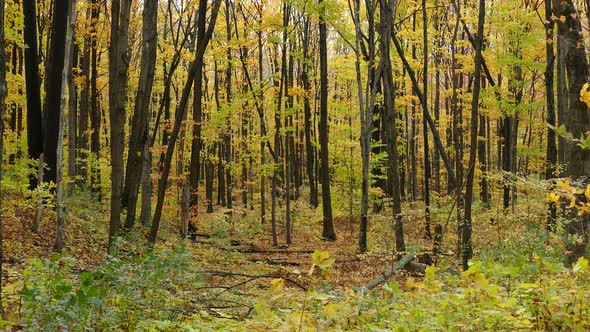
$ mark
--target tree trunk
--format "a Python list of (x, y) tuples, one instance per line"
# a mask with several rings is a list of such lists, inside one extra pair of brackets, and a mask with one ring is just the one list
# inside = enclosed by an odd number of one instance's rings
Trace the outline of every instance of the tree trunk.
[(46, 72), (46, 89), (43, 118), (43, 143), (44, 155), (47, 166), (47, 170), (45, 178), (46, 182), (56, 182), (57, 151), (57, 147), (60, 113), (60, 100), (62, 84), (53, 84), (60, 81), (64, 65), (66, 30), (68, 10), (68, 2), (64, 0), (53, 2), (53, 14), (49, 52), (47, 59)]
[[(7, 94), (6, 73), (5, 35), (4, 28), (5, 19), (4, 4), (0, 8), (0, 119), (4, 119), (5, 103), (5, 99)], [(3, 253), (3, 224), (4, 218), (1, 217), (2, 211), (0, 211), (0, 271), (2, 271), (2, 265), (4, 256)], [(3, 159), (3, 152), (4, 144), (3, 146), (4, 130), (4, 121), (0, 121), (0, 161)], [(0, 278), (0, 315), (4, 314), (2, 303), (2, 278)], [(2, 163), (0, 162), (0, 180), (2, 177)]]
[[(575, 138), (584, 138), (588, 136), (584, 133), (590, 128), (590, 116), (587, 105), (579, 97), (584, 84), (588, 82), (589, 68), (586, 56), (581, 24), (579, 15), (572, 0), (560, 1), (554, 0), (553, 5), (554, 16), (566, 18), (556, 22), (558, 26), (558, 34), (563, 38), (564, 54), (559, 55), (564, 57), (565, 67), (567, 74), (567, 79), (559, 76), (566, 74), (558, 69), (558, 81), (565, 80), (567, 84), (568, 95), (567, 95), (569, 107), (563, 113), (558, 115), (560, 124), (565, 126), (568, 132), (572, 133)], [(589, 229), (590, 223), (587, 215), (578, 216), (576, 209), (568, 209), (565, 217), (569, 220), (566, 229), (569, 236), (566, 245), (568, 253), (568, 263), (574, 263), (580, 257), (587, 254), (586, 250), (589, 240)], [(568, 176), (579, 182), (578, 188), (586, 188), (587, 181), (584, 177), (590, 175), (590, 151), (583, 149), (573, 142), (565, 141), (563, 145), (563, 162), (567, 165), (562, 176)], [(585, 203), (585, 197), (579, 197), (578, 201)], [(563, 94), (558, 97), (564, 98)]]
[(425, 115), (428, 111), (428, 104), (427, 100), (428, 92), (428, 20), (426, 6), (426, 0), (422, 0), (423, 30), (423, 52), (424, 56), (423, 63), (423, 91), (424, 97), (422, 105), (423, 111), (423, 128), (424, 150), (424, 190), (425, 212), (425, 219), (426, 225), (425, 229), (426, 237), (430, 239), (432, 237), (430, 221), (430, 185), (431, 171), (430, 166), (428, 134), (426, 115)]
[[(330, 186), (329, 153), (328, 148), (329, 143), (328, 134), (329, 127), (328, 120), (328, 67), (327, 63), (328, 59), (327, 48), (327, 25), (324, 19), (324, 14), (323, 9), (320, 13), (319, 34), (319, 40), (320, 76), (320, 153), (320, 160), (321, 164), (320, 168), (322, 192), (323, 226), (322, 237), (327, 240), (336, 240), (336, 236), (333, 225)], [(320, 6), (322, 6), (323, 0), (319, 0)]]
[[(545, 80), (545, 91), (547, 107), (547, 123), (555, 128), (556, 124), (554, 82), (555, 54), (554, 53), (554, 33), (555, 23), (552, 17), (553, 12), (552, 7), (552, 1), (545, 1), (545, 7), (546, 19), (545, 23), (546, 37), (546, 57)], [(555, 132), (553, 128), (548, 128), (547, 135), (547, 149), (546, 154), (545, 177), (548, 180), (555, 178), (556, 174), (555, 168), (557, 164), (557, 148)], [(554, 230), (556, 225), (556, 213), (557, 211), (555, 203), (550, 203), (547, 224), (547, 231), (550, 232)]]
[(142, 51), (140, 69), (139, 86), (137, 92), (130, 139), (125, 180), (125, 186), (122, 197), (122, 206), (127, 208), (127, 215), (125, 223), (125, 228), (130, 229), (134, 226), (136, 214), (136, 209), (143, 165), (142, 156), (146, 142), (149, 136), (149, 126), (148, 128), (151, 94), (155, 69), (157, 45), (157, 18), (158, 0), (144, 0), (142, 37), (143, 35)]
[(479, 7), (478, 27), (475, 46), (475, 61), (474, 84), (471, 109), (471, 131), (469, 163), (469, 168), (467, 176), (465, 198), (465, 214), (460, 233), (462, 266), (465, 271), (469, 268), (468, 263), (472, 256), (473, 252), (471, 241), (472, 225), (472, 211), (474, 178), (477, 149), (479, 98), (480, 93), (481, 79), (482, 50), (485, 15), (485, 0), (479, 0)]
[(113, 0), (111, 6), (111, 36), (109, 54), (109, 105), (111, 148), (111, 195), (109, 233), (109, 249), (112, 245), (114, 240), (119, 234), (121, 224), (120, 219), (121, 217), (123, 180), (124, 172), (124, 147), (125, 131), (124, 133), (126, 92), (129, 59), (128, 50), (128, 34), (131, 0)]
[(61, 78), (61, 90), (58, 138), (56, 154), (57, 158), (56, 170), (56, 194), (57, 222), (56, 237), (53, 249), (57, 252), (62, 252), (64, 245), (64, 227), (65, 223), (64, 216), (63, 193), (64, 182), (63, 179), (63, 163), (62, 159), (66, 106), (66, 90), (68, 87), (68, 75), (71, 71), (73, 41), (76, 22), (76, 0), (68, 0), (70, 12), (68, 16), (69, 27), (65, 46), (63, 71)]
[[(177, 106), (173, 128), (170, 135), (170, 140), (167, 148), (161, 177), (159, 183), (157, 197), (157, 202), (151, 227), (150, 236), (150, 241), (152, 245), (156, 242), (158, 232), (168, 178), (175, 145), (187, 106), (193, 82), (195, 82), (195, 78), (200, 67), (202, 70), (202, 59), (214, 29), (221, 0), (216, 0), (213, 4), (211, 11), (210, 23), (206, 31), (202, 33), (201, 37), (197, 42), (195, 55), (195, 59), (190, 66), (188, 72), (187, 80), (183, 89), (181, 98)], [(189, 235), (193, 241), (196, 235), (190, 227), (189, 223)], [(205, 13), (206, 8), (200, 13)], [(205, 0), (200, 1), (205, 2)]]
[[(380, 3), (381, 15), (379, 30), (380, 40), (381, 60), (383, 71), (382, 79), (384, 104), (384, 112), (392, 115), (391, 119), (395, 119), (394, 94), (394, 83), (390, 52), (390, 42), (392, 38), (391, 33), (393, 25), (395, 1), (386, 1)], [(397, 126), (394, 121), (387, 122), (388, 133), (391, 133), (390, 142), (392, 143), (387, 146), (388, 160), (388, 169), (387, 174), (391, 177), (387, 180), (392, 184), (393, 221), (395, 241), (395, 248), (398, 253), (405, 251), (405, 243), (402, 219), (401, 200), (398, 171), (399, 167), (398, 163), (399, 161), (397, 147)]]
[(73, 68), (77, 67), (78, 63), (78, 49), (74, 43), (69, 50), (70, 54), (67, 55), (70, 60), (71, 67), (68, 71), (67, 75), (68, 97), (68, 110), (67, 114), (68, 118), (68, 175), (72, 181), (77, 176), (76, 153), (78, 148), (77, 135), (78, 114), (77, 113), (77, 91), (74, 80)]
[(99, 164), (100, 156), (100, 144), (101, 118), (101, 109), (99, 103), (99, 92), (97, 83), (98, 77), (98, 62), (99, 64), (98, 51), (97, 30), (100, 11), (99, 0), (92, 0), (91, 19), (91, 55), (90, 106), (90, 120), (92, 128), (91, 139), (91, 152), (95, 161), (91, 167), (90, 182), (90, 187), (92, 191), (98, 194), (98, 199), (101, 200), (101, 177)]
[[(203, 67), (204, 63), (202, 57), (195, 57), (195, 63), (196, 69), (195, 76), (193, 102), (193, 125), (191, 151), (190, 176), (191, 200), (190, 198), (191, 207), (196, 208), (198, 204), (198, 191), (200, 176), (202, 140), (201, 136), (202, 124), (202, 104), (203, 82)], [(206, 26), (206, 22), (207, 0), (200, 0), (199, 2), (197, 23), (196, 27), (197, 31), (197, 45), (203, 44)], [(189, 232), (191, 235), (197, 231), (191, 223), (189, 226)]]
[[(38, 57), (36, 5), (36, 1), (23, 1), (24, 29), (24, 41), (26, 45), (24, 52), (26, 84), (27, 114), (27, 132), (28, 154), (29, 158), (34, 160), (38, 159), (43, 151), (43, 139), (40, 83), (41, 83), (38, 65), (39, 60)], [(29, 189), (32, 190), (37, 187), (37, 179), (33, 174), (29, 178)]]

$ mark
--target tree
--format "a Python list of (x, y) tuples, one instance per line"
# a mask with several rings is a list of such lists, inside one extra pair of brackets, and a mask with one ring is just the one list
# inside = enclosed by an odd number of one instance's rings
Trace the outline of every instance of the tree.
[(148, 140), (149, 132), (148, 122), (149, 116), (151, 94), (153, 83), (155, 68), (157, 45), (157, 16), (158, 0), (144, 0), (142, 39), (143, 37), (139, 86), (137, 92), (130, 139), (125, 180), (125, 185), (122, 197), (122, 203), (123, 207), (127, 207), (127, 216), (125, 224), (125, 229), (130, 229), (134, 226), (141, 175), (143, 171), (143, 155), (146, 141)]
[(73, 39), (76, 21), (76, 0), (69, 0), (69, 10), (68, 20), (69, 26), (66, 42), (64, 56), (64, 63), (63, 72), (61, 78), (61, 90), (60, 107), (57, 152), (56, 177), (56, 194), (57, 224), (56, 237), (54, 245), (54, 250), (58, 252), (62, 252), (64, 245), (64, 229), (65, 225), (63, 199), (63, 163), (62, 159), (63, 149), (63, 141), (65, 124), (66, 102), (66, 91), (68, 87), (68, 76), (71, 71)]
[[(27, 138), (29, 159), (38, 159), (43, 151), (43, 129), (42, 122), (40, 80), (38, 65), (37, 36), (37, 24), (36, 1), (23, 1), (24, 29), (24, 41), (27, 46), (24, 52), (26, 83), (27, 113)], [(29, 189), (34, 189), (37, 185), (37, 180), (35, 176), (29, 177)]]
[(124, 131), (126, 91), (129, 59), (128, 48), (128, 34), (131, 4), (131, 0), (114, 0), (111, 4), (111, 32), (109, 54), (109, 112), (111, 127), (110, 131), (111, 143), (111, 158), (112, 162), (111, 169), (111, 196), (109, 234), (109, 247), (112, 245), (113, 241), (119, 234), (121, 224), (120, 221), (121, 215), (124, 166), (123, 154), (125, 135)]
[(330, 176), (329, 163), (328, 142), (329, 144), (328, 133), (329, 128), (328, 119), (328, 73), (327, 34), (327, 25), (325, 19), (325, 9), (323, 5), (323, 0), (318, 1), (320, 7), (319, 40), (320, 78), (320, 124), (319, 128), (320, 152), (320, 179), (322, 187), (323, 232), (322, 230), (322, 238), (333, 241), (337, 239), (334, 231), (330, 189)]
[(43, 119), (43, 148), (45, 161), (48, 169), (45, 178), (47, 182), (56, 182), (57, 152), (60, 105), (60, 101), (62, 85), (53, 82), (61, 82), (62, 71), (64, 66), (65, 50), (65, 43), (67, 26), (68, 6), (67, 0), (58, 0), (53, 3), (52, 16), (52, 22), (50, 44), (46, 67), (45, 97)]
[[(161, 176), (158, 187), (157, 202), (151, 227), (150, 236), (150, 241), (153, 245), (157, 238), (165, 193), (172, 159), (181, 124), (185, 114), (192, 86), (201, 65), (203, 56), (213, 33), (221, 1), (222, 0), (216, 0), (211, 9), (211, 15), (209, 24), (206, 30), (197, 41), (196, 47), (195, 58), (191, 63), (188, 72), (188, 76), (182, 91), (182, 95), (177, 108), (173, 127), (170, 136), (170, 140), (167, 147)], [(191, 230), (189, 227), (189, 234), (193, 240), (196, 236), (194, 228)], [(201, 2), (206, 2), (206, 0), (201, 0)], [(201, 11), (202, 15), (206, 11)]]
[[(5, 36), (5, 7), (3, 1), (0, 7), (0, 120), (0, 181), (3, 175), (2, 172), (4, 141), (4, 120), (5, 101), (7, 93), (6, 72)], [(2, 216), (2, 211), (0, 211), (0, 271), (2, 270), (3, 258), (4, 258), (3, 245), (3, 225), (4, 219)], [(2, 304), (2, 280), (0, 277), (0, 314), (4, 314), (4, 310)]]
[(465, 198), (465, 213), (463, 222), (460, 226), (461, 256), (463, 269), (467, 270), (469, 266), (468, 263), (473, 254), (471, 239), (472, 229), (472, 208), (474, 195), (473, 192), (476, 159), (478, 143), (478, 122), (479, 100), (481, 84), (482, 60), (482, 49), (484, 32), (485, 14), (485, 0), (480, 0), (479, 5), (478, 26), (475, 47), (475, 61), (474, 84), (472, 97), (471, 112), (470, 146), (469, 163), (469, 167), (467, 176)]
[[(563, 18), (557, 21), (558, 34), (562, 39), (564, 48), (559, 56), (564, 56), (567, 79), (559, 76), (566, 74), (558, 69), (558, 82), (563, 80), (567, 81), (567, 97), (561, 94), (565, 91), (558, 89), (558, 99), (567, 98), (568, 109), (558, 116), (561, 125), (565, 126), (574, 136), (584, 138), (590, 125), (590, 116), (587, 105), (581, 100), (580, 94), (584, 85), (589, 79), (589, 66), (586, 56), (580, 18), (572, 0), (553, 2), (553, 11), (556, 17)], [(590, 152), (571, 142), (564, 142), (563, 147), (563, 162), (567, 165), (562, 175), (570, 177), (577, 180), (590, 174)], [(567, 227), (568, 234), (580, 237), (582, 241), (570, 240), (568, 244), (568, 261), (572, 263), (585, 254), (586, 247), (588, 243), (588, 217), (579, 217), (575, 211), (569, 214), (571, 219)], [(586, 179), (582, 185), (585, 189)]]

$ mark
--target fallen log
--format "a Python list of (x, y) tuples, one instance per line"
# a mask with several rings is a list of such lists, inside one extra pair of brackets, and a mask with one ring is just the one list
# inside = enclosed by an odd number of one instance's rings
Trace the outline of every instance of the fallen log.
[(370, 290), (371, 290), (385, 282), (397, 271), (404, 268), (407, 265), (415, 258), (415, 254), (409, 253), (394, 265), (387, 270), (384, 274), (373, 280), (366, 285), (361, 289), (363, 293), (365, 293)]
[(277, 259), (262, 259), (250, 258), (246, 260), (252, 262), (256, 263), (259, 262), (264, 263), (268, 265), (281, 266), (300, 266), (301, 264), (302, 263), (288, 261)]

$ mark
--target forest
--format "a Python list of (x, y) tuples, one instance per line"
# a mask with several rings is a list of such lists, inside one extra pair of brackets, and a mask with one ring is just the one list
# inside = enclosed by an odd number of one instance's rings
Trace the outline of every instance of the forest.
[(0, 0), (0, 331), (590, 331), (590, 0)]

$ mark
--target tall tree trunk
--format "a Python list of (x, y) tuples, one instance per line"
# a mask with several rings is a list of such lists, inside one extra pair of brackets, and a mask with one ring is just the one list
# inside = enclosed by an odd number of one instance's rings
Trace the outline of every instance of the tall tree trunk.
[(152, 155), (150, 149), (150, 144), (149, 140), (144, 143), (144, 149), (142, 155), (143, 164), (142, 168), (141, 189), (142, 196), (141, 205), (141, 213), (140, 218), (142, 225), (147, 226), (151, 223), (151, 196), (152, 192), (151, 173), (151, 165)]
[[(84, 81), (81, 85), (80, 100), (80, 109), (78, 119), (78, 140), (77, 148), (78, 150), (76, 154), (77, 158), (76, 166), (79, 177), (78, 185), (86, 184), (88, 173), (88, 152), (89, 148), (88, 125), (90, 109), (90, 65), (91, 61), (90, 56), (90, 47), (91, 37), (87, 32), (84, 37), (81, 61), (80, 75)], [(91, 10), (89, 7), (86, 12), (86, 19), (88, 22), (91, 18)], [(88, 25), (84, 28), (89, 29)]]
[[(390, 42), (392, 39), (392, 31), (394, 15), (394, 8), (396, 1), (380, 1), (380, 7), (381, 13), (379, 30), (380, 40), (381, 60), (383, 71), (382, 79), (384, 104), (384, 112), (392, 115), (391, 119), (395, 119), (394, 94), (394, 83), (390, 52)], [(387, 148), (388, 158), (388, 169), (387, 173), (392, 186), (393, 219), (395, 242), (395, 248), (398, 253), (405, 251), (405, 243), (402, 219), (401, 200), (401, 196), (399, 182), (399, 160), (397, 148), (397, 126), (394, 121), (387, 122), (388, 133), (391, 133), (390, 143)]]
[(422, 0), (423, 30), (423, 52), (424, 56), (423, 63), (423, 90), (424, 98), (422, 103), (423, 113), (423, 128), (424, 150), (424, 190), (425, 212), (425, 217), (426, 225), (425, 230), (427, 238), (432, 238), (430, 222), (430, 183), (431, 171), (430, 166), (428, 134), (426, 115), (428, 111), (428, 104), (427, 100), (428, 94), (428, 20), (426, 6), (426, 0)]
[[(5, 99), (7, 94), (6, 73), (5, 35), (4, 29), (5, 23), (5, 7), (3, 4), (0, 8), (0, 119), (4, 119), (5, 103)], [(2, 266), (4, 254), (3, 253), (3, 223), (5, 219), (1, 216), (2, 212), (0, 209), (0, 271), (2, 271)], [(3, 146), (4, 130), (4, 121), (0, 121), (0, 161), (3, 161), (3, 152), (4, 144)], [(2, 278), (0, 278), (0, 315), (4, 314), (2, 303)], [(2, 177), (2, 162), (0, 162), (0, 180)]]
[(99, 93), (97, 81), (98, 79), (98, 63), (99, 65), (98, 50), (97, 29), (100, 10), (99, 0), (92, 0), (91, 19), (91, 55), (90, 106), (90, 120), (92, 129), (91, 138), (91, 152), (96, 161), (91, 168), (90, 182), (92, 191), (98, 194), (98, 199), (101, 200), (101, 173), (98, 161), (100, 160), (100, 146), (101, 116), (101, 109), (99, 103)]
[(468, 263), (473, 254), (471, 239), (472, 227), (472, 211), (474, 178), (477, 149), (479, 98), (480, 93), (482, 65), (482, 49), (484, 28), (485, 16), (485, 0), (479, 0), (479, 7), (478, 27), (475, 46), (475, 62), (474, 85), (471, 108), (471, 130), (469, 164), (469, 168), (467, 176), (465, 198), (465, 214), (460, 233), (462, 266), (465, 271), (469, 268)]
[[(336, 240), (336, 235), (334, 231), (332, 216), (332, 210), (330, 188), (329, 152), (328, 149), (329, 142), (328, 133), (329, 127), (328, 120), (328, 67), (327, 63), (328, 59), (327, 48), (327, 25), (324, 18), (324, 9), (323, 6), (320, 13), (319, 35), (320, 81), (320, 128), (319, 132), (320, 136), (320, 160), (321, 164), (320, 168), (322, 191), (323, 225), (322, 237), (327, 240)], [(319, 0), (320, 6), (322, 6), (323, 0)]]
[[(545, 91), (547, 107), (547, 123), (555, 128), (556, 125), (554, 82), (555, 54), (554, 51), (554, 33), (555, 23), (552, 16), (553, 12), (552, 7), (552, 1), (545, 1), (545, 9), (546, 19), (545, 23), (546, 35), (546, 57), (545, 80)], [(557, 154), (556, 136), (553, 128), (549, 128), (547, 132), (547, 149), (546, 154), (545, 177), (548, 181), (556, 176)], [(547, 231), (550, 232), (554, 230), (556, 223), (556, 215), (557, 209), (555, 203), (550, 203), (547, 224)]]
[[(589, 67), (586, 55), (580, 17), (572, 0), (560, 1), (555, 0), (553, 4), (553, 10), (556, 17), (565, 17), (565, 20), (557, 20), (558, 34), (563, 38), (565, 67), (567, 74), (568, 101), (569, 107), (558, 120), (576, 138), (588, 136), (584, 133), (590, 128), (590, 116), (587, 105), (580, 98), (580, 93), (589, 77)], [(586, 250), (589, 242), (590, 233), (588, 229), (590, 222), (587, 215), (579, 216), (577, 208), (566, 210), (568, 222), (566, 229), (569, 236), (566, 244), (568, 263), (573, 264), (580, 257), (587, 254)], [(580, 182), (579, 187), (585, 188), (589, 181), (583, 177), (590, 175), (590, 151), (583, 149), (573, 142), (563, 142), (563, 162), (567, 165), (562, 176), (568, 176)], [(588, 199), (583, 196), (577, 199), (584, 201)], [(565, 78), (558, 77), (558, 81)]]
[(72, 51), (74, 34), (76, 22), (76, 0), (70, 0), (68, 3), (70, 9), (68, 19), (69, 27), (65, 46), (63, 71), (61, 78), (61, 88), (58, 138), (56, 154), (57, 158), (56, 170), (56, 197), (57, 219), (56, 239), (54, 245), (54, 250), (58, 252), (62, 252), (64, 245), (64, 227), (65, 223), (64, 216), (63, 193), (64, 182), (63, 179), (63, 163), (62, 159), (66, 108), (66, 90), (68, 87), (68, 75), (71, 75), (71, 66), (73, 53)]
[[(202, 141), (201, 137), (202, 123), (202, 104), (203, 82), (203, 59), (195, 57), (196, 68), (193, 101), (193, 128), (191, 150), (190, 179), (191, 195), (191, 207), (196, 207), (198, 204), (198, 186), (200, 178), (201, 157)], [(206, 25), (206, 20), (207, 0), (199, 0), (197, 24), (197, 45), (201, 44), (204, 37)], [(196, 230), (189, 226), (189, 232), (195, 232)]]
[(157, 47), (157, 18), (158, 0), (144, 0), (142, 37), (143, 36), (140, 70), (139, 85), (137, 92), (130, 139), (125, 180), (125, 185), (122, 196), (122, 206), (127, 208), (127, 215), (125, 223), (125, 228), (130, 229), (134, 226), (136, 214), (136, 209), (143, 164), (142, 159), (145, 143), (148, 139), (149, 135), (149, 128), (148, 126), (151, 95), (155, 70), (156, 55)]
[(123, 180), (124, 172), (124, 154), (123, 156), (125, 134), (124, 130), (125, 118), (126, 87), (128, 72), (129, 57), (128, 52), (128, 35), (131, 0), (113, 0), (111, 6), (111, 34), (109, 54), (109, 114), (110, 118), (111, 156), (112, 163), (111, 168), (111, 202), (110, 207), (111, 213), (109, 227), (109, 249), (112, 245), (114, 240), (119, 234), (121, 224), (120, 219), (121, 217)]
[[(36, 13), (36, 1), (23, 1), (24, 28), (24, 41), (26, 45), (24, 52), (26, 84), (27, 114), (27, 132), (28, 154), (29, 158), (34, 160), (38, 159), (43, 151), (43, 139), (40, 83), (41, 83), (38, 65), (37, 22)], [(29, 189), (32, 190), (37, 187), (37, 179), (34, 174), (29, 177)]]
[[(190, 66), (188, 72), (187, 80), (182, 91), (182, 95), (177, 107), (173, 127), (170, 136), (170, 140), (167, 148), (161, 177), (158, 185), (157, 202), (151, 227), (149, 239), (153, 246), (156, 240), (162, 212), (164, 199), (175, 145), (186, 110), (193, 82), (196, 82), (196, 77), (199, 67), (202, 71), (202, 61), (205, 51), (213, 33), (221, 1), (222, 0), (215, 0), (211, 9), (211, 15), (209, 24), (206, 31), (201, 34), (201, 38), (197, 39), (197, 43), (195, 57)], [(196, 236), (195, 229), (190, 229), (191, 222), (189, 225), (189, 235), (193, 240)], [(206, 10), (206, 5), (204, 10), (199, 13), (205, 14)], [(200, 27), (204, 29), (205, 23)], [(206, 0), (200, 1), (206, 4)]]
[(304, 127), (306, 156), (306, 168), (310, 191), (309, 203), (312, 207), (317, 208), (318, 204), (318, 191), (315, 185), (314, 160), (314, 150), (311, 139), (312, 130), (311, 125), (311, 107), (310, 103), (311, 91), (311, 83), (309, 77), (309, 70), (310, 70), (308, 62), (310, 61), (309, 49), (310, 43), (310, 26), (309, 19), (304, 19), (303, 26), (303, 39), (302, 37), (303, 51), (302, 79), (303, 87), (305, 92), (303, 101), (304, 105)]
[(54, 82), (60, 82), (64, 64), (66, 31), (68, 8), (68, 2), (64, 0), (53, 2), (52, 12), (53, 14), (49, 52), (47, 59), (46, 72), (46, 91), (43, 118), (43, 142), (44, 156), (47, 166), (47, 170), (45, 178), (45, 182), (56, 182), (57, 148), (60, 107), (60, 100), (62, 84), (54, 84)]
[(77, 175), (76, 153), (78, 148), (77, 135), (78, 114), (77, 113), (77, 91), (74, 80), (73, 68), (77, 67), (78, 63), (78, 49), (74, 43), (69, 49), (70, 54), (66, 55), (70, 60), (70, 68), (67, 73), (68, 101), (68, 126), (68, 176), (73, 180)]

